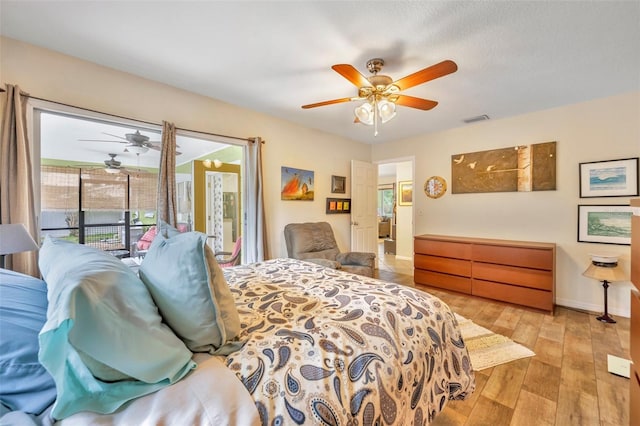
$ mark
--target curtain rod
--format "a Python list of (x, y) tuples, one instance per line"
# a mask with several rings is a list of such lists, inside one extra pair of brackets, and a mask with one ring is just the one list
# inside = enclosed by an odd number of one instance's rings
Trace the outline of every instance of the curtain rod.
[[(57, 101), (42, 98), (27, 94), (23, 94), (30, 98), (42, 101), (49, 102), (64, 106), (81, 109), (88, 111), (106, 115), (113, 117), (118, 118), (135, 121), (146, 124), (157, 126), (161, 126), (161, 124), (156, 123), (143, 120), (135, 119), (110, 113), (106, 113), (101, 111), (85, 108)], [(176, 127), (176, 130), (186, 131), (191, 132), (205, 134), (211, 136), (215, 136), (229, 138), (252, 143), (254, 142), (254, 138), (245, 138), (214, 133), (196, 130), (182, 128)], [(0, 88), (1, 92), (5, 92), (5, 89)], [(262, 141), (263, 145), (266, 142)]]

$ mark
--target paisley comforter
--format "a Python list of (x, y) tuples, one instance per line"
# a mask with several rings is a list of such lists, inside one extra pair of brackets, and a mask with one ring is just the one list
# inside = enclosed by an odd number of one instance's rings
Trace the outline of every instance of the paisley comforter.
[(238, 376), (253, 398), (264, 425), (314, 424), (327, 425), (427, 425), (443, 408), (449, 399), (463, 399), (473, 391), (475, 384), (469, 357), (454, 316), (447, 305), (436, 297), (412, 288), (330, 269), (293, 259), (276, 259), (260, 263), (225, 269), (225, 275), (237, 301), (242, 323), (241, 339), (247, 340), (243, 348), (227, 357), (227, 366)]

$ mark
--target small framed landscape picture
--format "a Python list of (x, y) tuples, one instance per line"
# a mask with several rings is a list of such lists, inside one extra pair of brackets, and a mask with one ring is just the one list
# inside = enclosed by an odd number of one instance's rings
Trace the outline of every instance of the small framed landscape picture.
[(603, 197), (632, 196), (639, 196), (639, 186), (638, 171), (639, 166), (638, 157), (634, 158), (582, 163), (579, 164), (580, 184), (580, 198)]
[(623, 205), (578, 205), (578, 242), (629, 245), (631, 244), (631, 227), (632, 207)]
[(412, 201), (413, 185), (412, 181), (403, 181), (399, 182), (398, 199), (398, 205), (404, 206), (408, 206), (412, 205)]

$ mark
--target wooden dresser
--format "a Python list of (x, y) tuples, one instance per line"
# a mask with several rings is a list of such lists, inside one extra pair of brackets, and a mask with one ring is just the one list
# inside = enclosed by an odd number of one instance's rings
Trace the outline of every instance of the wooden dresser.
[[(631, 310), (630, 333), (630, 353), (632, 361), (630, 375), (630, 425), (640, 425), (640, 292), (640, 212), (636, 210), (632, 218), (631, 257), (631, 281), (635, 288), (631, 290)], [(640, 199), (632, 199), (631, 204), (635, 209), (640, 209)]]
[(553, 312), (555, 299), (555, 243), (547, 243), (430, 235), (419, 235), (414, 238), (414, 281), (416, 285), (426, 285), (508, 302)]

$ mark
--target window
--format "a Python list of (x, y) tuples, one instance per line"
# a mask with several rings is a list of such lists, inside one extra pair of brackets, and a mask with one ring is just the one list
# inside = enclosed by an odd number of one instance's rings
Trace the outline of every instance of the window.
[(41, 223), (42, 237), (49, 235), (85, 244), (120, 255), (128, 255), (136, 250), (133, 246), (149, 227), (155, 225), (156, 191), (157, 174), (152, 172), (120, 173), (108, 173), (102, 168), (94, 169), (41, 165)]
[(395, 184), (382, 184), (378, 186), (377, 213), (379, 217), (392, 217), (393, 215), (395, 203)]

